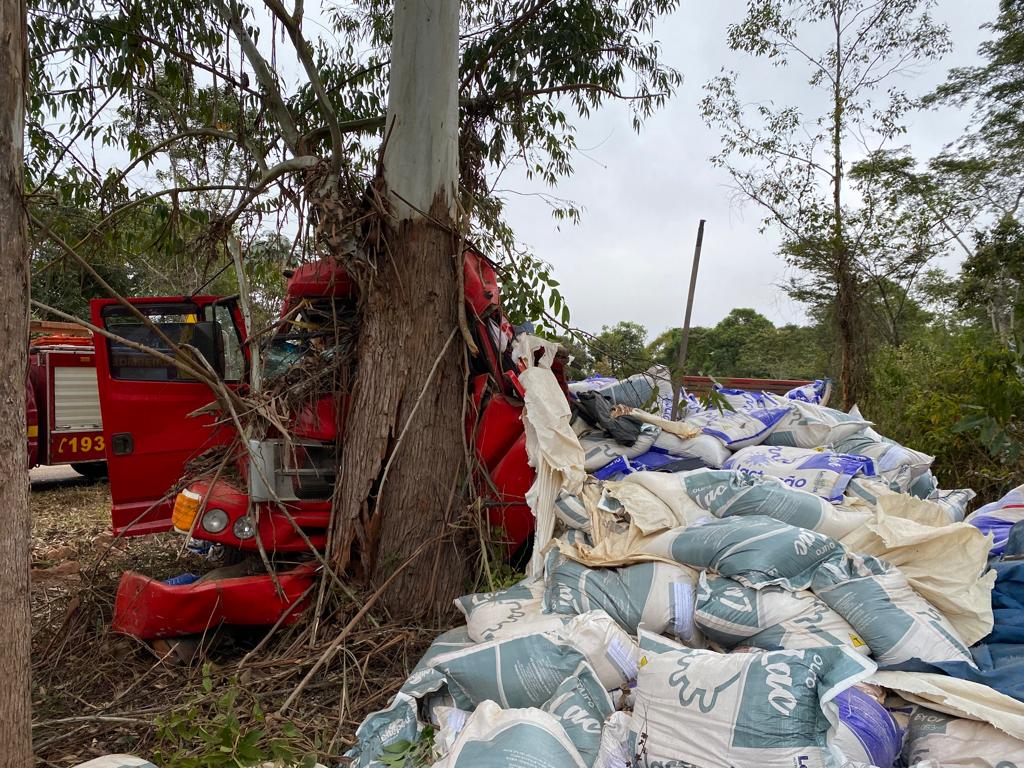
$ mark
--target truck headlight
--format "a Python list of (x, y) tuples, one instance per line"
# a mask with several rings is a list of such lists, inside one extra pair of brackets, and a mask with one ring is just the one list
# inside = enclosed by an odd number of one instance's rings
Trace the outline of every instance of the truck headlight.
[(233, 526), (233, 534), (240, 540), (246, 540), (255, 536), (256, 532), (256, 524), (254, 519), (247, 515), (236, 520)]
[(229, 520), (227, 513), (224, 510), (215, 508), (207, 510), (204, 514), (201, 522), (203, 529), (211, 533), (219, 533), (227, 527)]

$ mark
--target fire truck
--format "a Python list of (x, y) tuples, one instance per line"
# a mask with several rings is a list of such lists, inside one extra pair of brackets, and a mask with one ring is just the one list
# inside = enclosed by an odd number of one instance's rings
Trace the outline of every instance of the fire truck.
[[(106, 337), (95, 348), (111, 492), (113, 529), (117, 535), (134, 536), (174, 530), (247, 556), (241, 562), (204, 577), (183, 576), (165, 582), (134, 571), (123, 574), (116, 598), (113, 628), (146, 640), (200, 634), (222, 624), (260, 626), (297, 620), (319, 564), (309, 548), (325, 549), (334, 481), (338, 407), (333, 392), (306, 403), (290, 416), (289, 433), (250, 442), (231, 473), (190, 483), (174, 495), (189, 460), (215, 447), (228, 445), (236, 435), (227, 420), (205, 408), (213, 399), (209, 388), (173, 364)], [(475, 410), (466, 422), (489, 481), (479, 483), (488, 489), (487, 508), (491, 523), (505, 531), (510, 553), (524, 548), (532, 530), (532, 515), (524, 499), (534, 475), (527, 462), (516, 369), (507, 351), (513, 330), (501, 312), (497, 276), (492, 263), (470, 249), (464, 259), (465, 301), (471, 329), (480, 353), (475, 359), (470, 391)], [(212, 296), (134, 298), (130, 301), (161, 333), (114, 299), (91, 302), (91, 321), (120, 338), (173, 355), (162, 336), (195, 348), (230, 388), (247, 387), (251, 352), (237, 299)], [(320, 320), (355, 314), (356, 288), (341, 266), (329, 259), (300, 266), (289, 276), (281, 319), (261, 354), (268, 377), (276, 367), (298, 365), (317, 343)], [(274, 564), (274, 577), (262, 571), (260, 546)]]
[(32, 321), (26, 402), (29, 466), (68, 464), (85, 477), (96, 478), (106, 475), (105, 453), (106, 441), (103, 432), (96, 369), (96, 358), (92, 336), (88, 330), (74, 324)]

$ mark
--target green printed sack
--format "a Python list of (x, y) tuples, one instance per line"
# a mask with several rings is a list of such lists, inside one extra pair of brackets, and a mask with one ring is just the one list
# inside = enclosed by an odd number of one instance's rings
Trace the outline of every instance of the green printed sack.
[(871, 675), (876, 667), (871, 661), (846, 648), (832, 647), (809, 650), (724, 654), (692, 649), (652, 655), (641, 669), (636, 689), (631, 731), (641, 765), (691, 765), (709, 768), (823, 768), (830, 765), (828, 733), (838, 719), (833, 699), (844, 690)]
[(560, 684), (587, 663), (583, 652), (560, 638), (551, 634), (535, 633), (473, 645), (436, 657), (430, 662), (432, 668), (444, 677), (455, 703), (460, 709), (471, 710), (485, 700), (492, 700), (507, 708), (540, 707), (551, 697)]
[(660, 562), (649, 562), (615, 568), (590, 568), (570, 559), (555, 548), (546, 556), (544, 610), (559, 614), (576, 615), (595, 610), (603, 610), (624, 630), (635, 635), (640, 624), (657, 633), (671, 632), (689, 645), (701, 644), (701, 640), (693, 626), (693, 608), (698, 572), (683, 566)]
[(839, 540), (874, 516), (869, 509), (837, 507), (814, 493), (791, 487), (778, 478), (767, 475), (757, 475), (736, 470), (695, 470), (682, 476), (686, 492), (693, 501), (717, 517), (762, 515), (798, 527), (816, 531)]
[(847, 646), (864, 655), (868, 653), (867, 645), (845, 620), (809, 591), (790, 592), (779, 587), (767, 587), (755, 590), (729, 578), (702, 573), (699, 581), (695, 613), (696, 624), (706, 637), (727, 649), (739, 646), (772, 650), (817, 648), (827, 646)]
[(510, 768), (518, 765), (527, 768), (589, 768), (556, 717), (538, 708), (503, 708), (493, 701), (488, 700), (482, 702), (465, 720), (448, 753), (440, 760), (434, 763), (433, 768)]
[(846, 620), (867, 644), (879, 666), (885, 668), (916, 661), (931, 663), (951, 661), (964, 662), (974, 666), (973, 659), (966, 646), (948, 620), (912, 589), (898, 569), (876, 558), (845, 552), (836, 556), (822, 565), (814, 579), (812, 591)]
[(614, 708), (611, 699), (591, 669), (584, 667), (575, 675), (567, 679), (558, 687), (550, 700), (540, 708), (556, 718), (578, 751), (586, 765), (592, 766), (597, 758), (600, 747), (603, 722), (612, 714)]
[(611, 691), (635, 681), (640, 661), (640, 651), (635, 641), (603, 610), (594, 610), (572, 618), (558, 616), (567, 623), (554, 634), (582, 652), (598, 677), (604, 689)]
[(815, 404), (792, 400), (792, 408), (775, 429), (763, 442), (768, 445), (804, 448), (814, 448), (832, 445), (870, 426), (871, 422), (866, 421), (858, 414), (848, 414), (838, 410)]
[(904, 744), (903, 759), (911, 766), (931, 759), (944, 768), (1024, 768), (1024, 742), (1006, 734), (988, 723), (956, 717), (923, 707), (915, 707), (910, 719)]
[(819, 533), (780, 522), (769, 517), (753, 516), (730, 517), (672, 531), (660, 545), (672, 560), (695, 568), (712, 570), (756, 588), (773, 584), (794, 591), (808, 588), (819, 565), (834, 554), (844, 550), (837, 541)]
[(506, 589), (493, 592), (466, 595), (455, 600), (455, 605), (465, 617), (469, 636), (474, 642), (482, 642), (528, 632), (542, 632), (559, 628), (563, 623), (560, 618), (542, 612), (542, 603), (544, 584), (542, 577), (529, 577)]
[(380, 757), (386, 748), (403, 741), (413, 742), (418, 739), (424, 725), (418, 718), (419, 700), (442, 691), (446, 684), (445, 677), (429, 664), (436, 657), (472, 646), (465, 626), (448, 631), (436, 638), (401, 688), (385, 709), (373, 712), (366, 716), (356, 731), (356, 746), (346, 753), (354, 768), (382, 768)]

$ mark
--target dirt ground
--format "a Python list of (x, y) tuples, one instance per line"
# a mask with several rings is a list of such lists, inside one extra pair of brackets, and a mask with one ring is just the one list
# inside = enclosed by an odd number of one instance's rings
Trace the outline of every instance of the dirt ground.
[[(125, 752), (154, 760), (161, 768), (253, 765), (276, 759), (295, 764), (303, 755), (337, 766), (345, 750), (354, 743), (354, 730), (367, 712), (384, 707), (440, 628), (403, 626), (372, 613), (348, 633), (336, 652), (328, 653), (331, 642), (360, 608), (362, 596), (324, 589), (319, 622), (304, 621), (266, 636), (263, 631), (242, 633), (219, 630), (203, 640), (202, 652), (186, 663), (172, 663), (164, 652), (109, 630), (118, 580), (128, 568), (162, 579), (187, 571), (201, 573), (213, 567), (201, 557), (182, 552), (183, 538), (173, 533), (117, 540), (109, 532), (110, 495), (108, 483), (87, 481), (68, 470), (52, 470), (34, 480), (31, 497), (32, 518), (33, 735), (37, 764), (64, 768), (100, 755)], [(285, 710), (280, 707), (297, 688), (302, 691)]]
[(168, 576), (185, 569), (187, 562), (176, 562), (181, 539), (170, 534), (143, 538), (115, 540), (110, 531), (110, 496), (108, 483), (88, 480), (67, 467), (34, 469), (30, 505), (33, 519), (31, 552), (32, 564), (33, 690), (34, 734), (37, 757), (43, 765), (69, 765), (81, 759), (121, 749), (131, 738), (121, 740), (117, 734), (90, 740), (92, 749), (83, 754), (78, 743), (65, 753), (50, 748), (89, 729), (78, 722), (52, 722), (87, 717), (102, 706), (96, 699), (116, 697), (116, 688), (104, 692), (111, 680), (108, 674), (111, 660), (121, 659), (122, 679), (130, 678), (136, 664), (144, 664), (148, 651), (134, 641), (107, 632), (117, 581), (124, 570), (131, 569)]

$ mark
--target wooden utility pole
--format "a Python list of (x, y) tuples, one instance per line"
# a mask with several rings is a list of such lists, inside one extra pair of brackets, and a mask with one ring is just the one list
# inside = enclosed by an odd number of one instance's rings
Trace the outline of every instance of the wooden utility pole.
[(705, 220), (701, 219), (699, 223), (690, 279), (682, 334), (676, 360), (675, 372), (673, 378), (673, 400), (671, 414), (672, 420), (676, 420), (678, 416), (679, 403), (683, 387), (683, 382), (690, 330), (691, 316), (703, 239)]
[(0, 508), (3, 512), (3, 531), (0, 537), (0, 681), (0, 767), (25, 768), (32, 765), (30, 677), (30, 575), (29, 544), (31, 524), (28, 497), (26, 416), (27, 350), (29, 335), (27, 222), (23, 201), (23, 177), (27, 56), (26, 11), (25, 0), (0, 0), (0, 271), (5, 277), (0, 283)]

